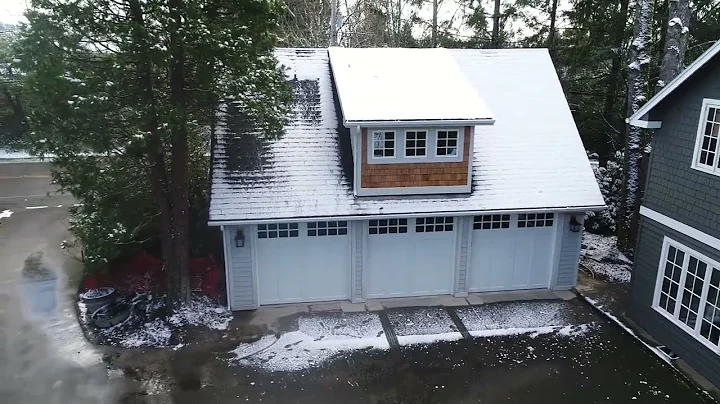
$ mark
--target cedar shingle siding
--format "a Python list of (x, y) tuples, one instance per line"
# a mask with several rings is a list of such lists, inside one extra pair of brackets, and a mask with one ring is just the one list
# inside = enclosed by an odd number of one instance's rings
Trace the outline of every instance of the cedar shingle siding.
[[(362, 129), (362, 155), (361, 188), (421, 187), (426, 186), (453, 186), (468, 185), (471, 127), (465, 127), (464, 131), (463, 162), (449, 162), (382, 164), (368, 164), (367, 160), (368, 144), (366, 127)], [(398, 147), (405, 147), (401, 143)], [(429, 143), (428, 147), (435, 147)]]
[[(720, 177), (691, 168), (703, 100), (707, 98), (720, 99), (720, 58), (715, 58), (651, 111), (650, 119), (662, 121), (662, 128), (655, 131), (644, 201), (644, 206), (720, 239)], [(652, 306), (663, 240), (666, 236), (715, 260), (720, 260), (720, 252), (698, 241), (645, 217), (641, 217), (632, 278), (630, 303), (628, 311), (631, 318), (661, 343), (666, 345), (713, 383), (720, 386), (720, 356), (655, 311)]]

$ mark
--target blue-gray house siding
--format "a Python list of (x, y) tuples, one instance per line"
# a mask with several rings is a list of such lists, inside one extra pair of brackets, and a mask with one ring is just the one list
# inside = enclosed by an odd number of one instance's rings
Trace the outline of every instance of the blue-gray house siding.
[[(691, 168), (701, 114), (703, 98), (720, 99), (720, 58), (715, 57), (650, 112), (650, 120), (662, 121), (662, 128), (654, 131), (653, 141), (643, 206), (716, 238), (720, 238), (720, 177)], [(664, 236), (701, 253), (714, 260), (720, 260), (720, 252), (699, 241), (646, 217), (641, 217), (634, 264), (628, 313), (635, 322), (663, 344), (669, 347), (688, 363), (716, 385), (720, 385), (720, 356), (657, 312), (652, 307)]]
[[(557, 278), (554, 289), (570, 289), (576, 285), (580, 252), (582, 240), (582, 232), (572, 232), (567, 224), (562, 227), (560, 254), (558, 264)], [(578, 221), (583, 221), (583, 215), (579, 214), (575, 216)], [(567, 222), (571, 215), (567, 215)]]

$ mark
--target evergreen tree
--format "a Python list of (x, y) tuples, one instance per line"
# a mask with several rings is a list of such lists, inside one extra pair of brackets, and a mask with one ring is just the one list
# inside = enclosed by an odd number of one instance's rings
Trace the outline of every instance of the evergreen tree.
[[(224, 100), (234, 100), (268, 137), (281, 135), (291, 94), (282, 71), (272, 53), (276, 40), (274, 32), (282, 6), (275, 0), (236, 1), (219, 0), (35, 0), (27, 14), (28, 24), (22, 32), (18, 47), (19, 66), (26, 74), (28, 113), (32, 151), (41, 155), (54, 154), (54, 175), (61, 185), (81, 201), (95, 203), (90, 208), (102, 212), (102, 207), (111, 203), (132, 205), (137, 216), (156, 219), (167, 281), (168, 302), (170, 307), (187, 300), (190, 294), (188, 268), (190, 249), (191, 181), (207, 186), (207, 178), (193, 178), (197, 173), (190, 168), (200, 153), (191, 144), (213, 123), (217, 105)], [(119, 234), (136, 230), (123, 226), (116, 229)], [(84, 211), (81, 220), (99, 212)]]

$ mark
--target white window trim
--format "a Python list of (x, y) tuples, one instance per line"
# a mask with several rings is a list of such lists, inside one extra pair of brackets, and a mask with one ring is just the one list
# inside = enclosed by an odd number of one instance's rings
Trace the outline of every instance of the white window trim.
[[(693, 337), (716, 354), (720, 355), (720, 347), (709, 341), (700, 335), (700, 330), (707, 300), (707, 296), (713, 267), (720, 268), (720, 264), (712, 259), (666, 236), (663, 240), (660, 259), (658, 265), (656, 281), (652, 305), (653, 309), (669, 321)], [(696, 324), (694, 329), (688, 326), (677, 318), (680, 308), (684, 291), (684, 287), (690, 255), (707, 263), (708, 267), (705, 275)], [(670, 245), (684, 253), (681, 277), (679, 281), (679, 286), (674, 313), (672, 315), (659, 306), (660, 294), (667, 256)]]
[[(370, 143), (368, 148), (370, 159), (375, 160), (396, 160), (398, 156), (398, 132), (393, 129), (372, 129), (368, 131), (369, 143)], [(393, 151), (394, 149), (393, 156), (385, 156), (379, 157), (374, 155), (374, 136), (373, 136), (375, 132), (379, 132), (383, 133), (383, 135), (387, 132), (391, 132), (394, 134), (393, 139)], [(385, 150), (385, 148), (382, 149)]]
[[(463, 128), (439, 128), (435, 131), (433, 152), (433, 156), (439, 160), (444, 161), (462, 161), (463, 154), (464, 138)], [(457, 138), (457, 151), (456, 155), (437, 155), (437, 151), (439, 138), (437, 132), (439, 131), (456, 131), (458, 135)]]
[[(418, 129), (409, 129), (403, 130), (402, 149), (402, 157), (408, 159), (418, 159), (425, 160), (422, 162), (427, 162), (430, 154), (430, 147), (429, 147), (431, 139), (431, 131), (428, 129), (416, 128)], [(426, 132), (425, 143), (425, 155), (417, 156), (407, 156), (407, 132)]]
[(716, 157), (713, 166), (704, 165), (699, 163), (700, 151), (707, 121), (707, 113), (709, 108), (711, 107), (720, 109), (720, 100), (714, 99), (704, 98), (703, 101), (697, 130), (696, 139), (691, 168), (707, 173), (720, 176), (720, 168), (717, 167), (720, 160), (720, 137), (717, 143)]

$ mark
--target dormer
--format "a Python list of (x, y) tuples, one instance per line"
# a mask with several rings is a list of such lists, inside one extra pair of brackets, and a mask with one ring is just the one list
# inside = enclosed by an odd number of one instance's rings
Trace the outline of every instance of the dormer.
[(492, 125), (494, 121), (484, 102), (476, 93), (456, 64), (450, 53), (444, 49), (363, 49), (331, 48), (329, 52), (331, 69), (342, 115), (343, 124), (350, 132), (353, 153), (354, 194), (360, 196), (471, 193), (472, 162), (475, 126)]

